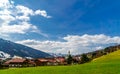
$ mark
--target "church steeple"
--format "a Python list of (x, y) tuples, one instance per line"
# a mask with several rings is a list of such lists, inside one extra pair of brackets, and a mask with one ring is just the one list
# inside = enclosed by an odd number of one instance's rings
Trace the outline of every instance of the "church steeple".
[(70, 49), (68, 52), (68, 55), (70, 55)]
[(72, 64), (72, 60), (73, 62), (72, 57), (69, 49), (67, 59), (67, 64)]

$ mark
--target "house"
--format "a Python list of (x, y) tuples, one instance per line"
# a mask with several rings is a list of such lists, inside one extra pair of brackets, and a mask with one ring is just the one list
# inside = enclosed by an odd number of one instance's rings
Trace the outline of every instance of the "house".
[(79, 55), (75, 55), (77, 56), (73, 56), (73, 63), (76, 64), (80, 63), (81, 61), (81, 56)]
[(10, 67), (25, 67), (36, 66), (36, 64), (32, 61), (28, 59), (16, 58), (9, 60), (4, 63), (4, 64), (9, 66)]
[(37, 66), (42, 66), (49, 65), (47, 66), (54, 65), (59, 65), (59, 64), (55, 58), (38, 58), (40, 59), (36, 59), (35, 62)]
[(45, 58), (48, 60), (47, 65), (58, 65), (58, 62), (54, 59), (56, 58)]
[(2, 67), (2, 59), (0, 59), (0, 70)]
[(8, 65), (5, 65), (3, 64), (4, 60), (2, 59), (0, 59), (0, 69), (5, 69), (9, 68)]
[(56, 57), (55, 59), (58, 63), (58, 65), (66, 65), (67, 63), (65, 58), (63, 57)]
[(37, 59), (33, 61), (36, 63), (36, 66), (42, 66), (47, 65), (48, 62), (49, 61), (43, 58), (39, 58), (41, 59)]

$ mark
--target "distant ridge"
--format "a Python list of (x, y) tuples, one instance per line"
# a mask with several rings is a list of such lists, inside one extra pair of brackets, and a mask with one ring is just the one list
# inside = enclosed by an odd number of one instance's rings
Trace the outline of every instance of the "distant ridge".
[[(4, 58), (10, 56), (10, 57), (19, 56), (25, 58), (26, 57), (37, 58), (50, 57), (51, 55), (42, 51), (37, 50), (30, 47), (19, 44), (6, 40), (0, 38), (0, 58)], [(7, 55), (4, 55), (5, 54)]]

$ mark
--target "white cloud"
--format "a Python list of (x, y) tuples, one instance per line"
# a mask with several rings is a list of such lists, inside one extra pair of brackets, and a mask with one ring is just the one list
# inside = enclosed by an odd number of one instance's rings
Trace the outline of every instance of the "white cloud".
[(25, 16), (33, 15), (34, 13), (35, 12), (31, 9), (30, 9), (27, 7), (20, 5), (18, 5), (16, 6), (17, 12), (19, 15), (20, 13), (24, 15)]
[[(26, 22), (22, 22), (18, 25), (2, 25), (0, 28), (0, 33), (6, 34), (11, 33), (16, 33), (25, 34), (27, 30), (28, 31), (32, 31), (30, 30), (33, 29), (32, 32), (33, 30), (36, 31), (37, 29), (37, 28), (31, 24), (30, 24)], [(3, 31), (3, 29), (4, 29), (4, 30)]]
[(1, 10), (3, 8), (11, 8), (13, 3), (15, 3), (13, 1), (5, 0), (0, 0), (0, 6)]
[(46, 11), (44, 10), (35, 10), (34, 12), (34, 10), (22, 5), (15, 5), (13, 1), (11, 0), (0, 0), (0, 24), (1, 22), (0, 27), (0, 35), (4, 36), (5, 34), (5, 36), (11, 34), (17, 33), (20, 34), (24, 34), (30, 32), (37, 32), (42, 35), (46, 35), (44, 33), (40, 33), (42, 32), (38, 30), (37, 26), (34, 25), (28, 22), (32, 21), (30, 19), (31, 16), (39, 15), (46, 18), (50, 18), (50, 16), (48, 16)]
[(35, 15), (40, 15), (47, 18), (51, 18), (51, 16), (48, 16), (46, 11), (44, 10), (36, 10), (35, 13)]
[(88, 35), (86, 34), (81, 36), (77, 35), (69, 35), (65, 37), (63, 37), (63, 40), (65, 40), (64, 42), (62, 41), (48, 41), (50, 40), (45, 41), (31, 40), (30, 39), (21, 41), (17, 41), (16, 43), (18, 43), (26, 45), (34, 48), (40, 50), (53, 53), (66, 53), (70, 50), (72, 54), (78, 54), (87, 52), (96, 50), (101, 49), (107, 46), (108, 45), (110, 45), (116, 43), (120, 43), (120, 37), (114, 36), (116, 37), (113, 37), (107, 36), (103, 34), (97, 35)]

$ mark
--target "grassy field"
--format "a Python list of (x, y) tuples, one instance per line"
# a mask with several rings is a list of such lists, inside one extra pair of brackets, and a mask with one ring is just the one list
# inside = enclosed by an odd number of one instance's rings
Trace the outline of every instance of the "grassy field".
[(25, 68), (16, 68), (18, 69), (14, 68), (4, 70), (0, 70), (0, 74), (120, 74), (120, 51), (115, 51), (117, 52), (114, 52), (105, 56), (103, 56), (99, 58), (93, 60), (92, 62), (80, 65), (64, 66), (49, 66), (41, 67)]

